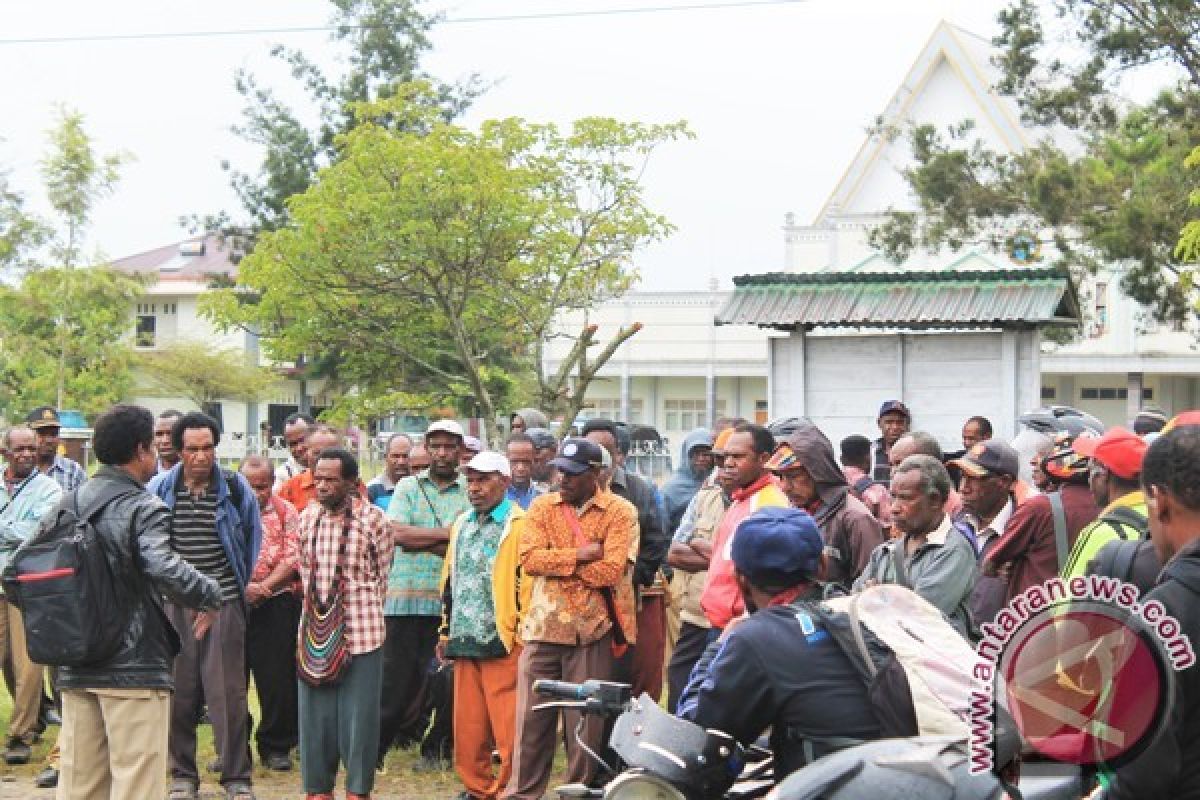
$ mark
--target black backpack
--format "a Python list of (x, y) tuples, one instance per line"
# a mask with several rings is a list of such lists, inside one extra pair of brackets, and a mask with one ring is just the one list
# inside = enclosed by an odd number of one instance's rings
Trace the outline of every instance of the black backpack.
[(102, 662), (115, 655), (122, 642), (129, 616), (128, 593), (118, 586), (106, 553), (103, 539), (91, 522), (113, 501), (134, 492), (125, 487), (98, 496), (82, 512), (78, 505), (78, 490), (66, 497), (52, 513), (43, 519), (36, 534), (16, 551), (3, 573), (2, 581), (7, 599), (22, 610), (28, 656), (36, 664), (74, 667)]
[(1109, 523), (1121, 539), (1109, 542), (1102, 547), (1087, 567), (1087, 574), (1113, 577), (1136, 586), (1143, 595), (1150, 591), (1155, 585), (1162, 566), (1149, 538), (1148, 520), (1130, 508), (1118, 507), (1102, 517), (1101, 521)]

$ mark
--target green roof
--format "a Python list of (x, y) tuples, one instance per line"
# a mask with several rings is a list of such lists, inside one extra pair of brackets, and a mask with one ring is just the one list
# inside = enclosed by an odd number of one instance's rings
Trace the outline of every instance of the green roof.
[(748, 324), (789, 330), (813, 327), (897, 327), (902, 328), (973, 327), (1023, 328), (1048, 325), (1072, 325), (1080, 323), (1078, 301), (1070, 277), (1063, 271), (1052, 268), (1014, 268), (1010, 269), (867, 272), (770, 273), (735, 277), (735, 291), (717, 315), (717, 324)]

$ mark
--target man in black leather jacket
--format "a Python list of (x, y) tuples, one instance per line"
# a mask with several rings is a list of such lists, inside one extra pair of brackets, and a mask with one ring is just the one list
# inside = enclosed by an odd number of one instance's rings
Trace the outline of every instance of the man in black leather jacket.
[(1166, 718), (1144, 750), (1118, 768), (1108, 788), (1098, 789), (1092, 796), (1120, 800), (1140, 798), (1200, 799), (1200, 667), (1193, 656), (1200, 648), (1200, 426), (1192, 425), (1174, 429), (1155, 440), (1143, 460), (1141, 482), (1146, 497), (1151, 540), (1164, 567), (1156, 587), (1143, 599), (1143, 609), (1156, 601), (1178, 622), (1178, 633), (1189, 638), (1193, 659), (1174, 673), (1174, 696), (1167, 701)]
[(174, 657), (180, 646), (179, 635), (163, 613), (162, 596), (191, 609), (217, 608), (222, 600), (218, 583), (196, 571), (169, 548), (170, 516), (162, 502), (143, 488), (158, 469), (153, 441), (154, 419), (149, 411), (138, 406), (116, 405), (95, 422), (93, 447), (101, 466), (93, 479), (77, 490), (80, 509), (86, 509), (100, 498), (111, 498), (92, 522), (104, 541), (114, 577), (132, 595), (127, 626), (119, 650), (108, 660), (85, 666), (60, 668), (59, 683), (63, 697), (62, 754), (59, 797), (90, 797), (162, 798), (166, 792), (167, 737)]

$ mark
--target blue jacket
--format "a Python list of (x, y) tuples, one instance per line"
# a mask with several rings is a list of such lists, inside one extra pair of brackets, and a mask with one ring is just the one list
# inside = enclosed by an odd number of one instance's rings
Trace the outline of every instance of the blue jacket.
[[(241, 505), (235, 505), (222, 469), (214, 463), (212, 480), (217, 492), (216, 521), (217, 531), (240, 588), (244, 590), (255, 565), (261, 541), (261, 521), (257, 498), (245, 478), (238, 473), (231, 473), (240, 486)], [(147, 487), (150, 492), (157, 495), (169, 509), (173, 509), (176, 501), (177, 485), (181, 474), (182, 464), (178, 464), (170, 470), (154, 477)]]

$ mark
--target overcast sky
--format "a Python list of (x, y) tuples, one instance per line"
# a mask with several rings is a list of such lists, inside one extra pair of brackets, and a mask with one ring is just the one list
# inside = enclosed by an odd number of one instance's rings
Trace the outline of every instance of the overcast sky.
[[(508, 116), (564, 123), (583, 115), (604, 115), (650, 123), (687, 119), (698, 139), (667, 146), (655, 155), (645, 179), (649, 201), (679, 227), (671, 239), (639, 255), (643, 289), (699, 289), (715, 277), (726, 287), (732, 275), (782, 268), (784, 214), (792, 210), (803, 223), (811, 220), (856, 152), (873, 117), (881, 111), (941, 18), (990, 38), (1000, 0), (818, 0), (772, 5), (536, 20), (457, 21), (471, 17), (706, 4), (709, 0), (450, 0), (425, 7), (444, 10), (449, 21), (436, 28), (426, 68), (445, 80), (477, 73), (493, 85), (471, 110), (466, 121)], [(234, 70), (245, 66), (284, 88), (289, 81), (266, 55), (274, 43), (285, 43), (333, 64), (327, 33), (222, 36), (159, 40), (20, 44), (0, 43), (0, 166), (35, 209), (44, 209), (37, 169), (59, 103), (81, 110), (101, 152), (124, 151), (134, 156), (114, 194), (96, 210), (89, 246), (114, 259), (182, 239), (180, 215), (237, 209), (221, 160), (252, 170), (259, 154), (229, 131), (243, 106), (233, 87)], [(127, 0), (107, 2), (5, 2), (0, 11), (0, 40), (171, 31), (226, 31), (323, 25), (331, 6), (320, 0), (208, 0), (198, 3)]]

